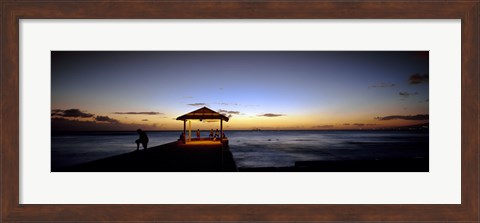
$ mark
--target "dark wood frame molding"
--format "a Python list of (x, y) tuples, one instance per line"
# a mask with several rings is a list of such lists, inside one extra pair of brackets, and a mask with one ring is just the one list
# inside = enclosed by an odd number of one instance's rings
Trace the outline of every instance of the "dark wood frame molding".
[[(45, 222), (68, 221), (188, 221), (317, 221), (450, 221), (479, 222), (479, 60), (479, 30), (480, 4), (478, 0), (453, 1), (387, 1), (377, 0), (357, 1), (353, 0), (339, 1), (209, 1), (117, 1), (87, 0), (83, 1), (63, 0), (4, 0), (0, 2), (1, 61), (1, 107), (0, 111), (1, 169), (1, 221), (8, 222), (41, 221)], [(310, 19), (314, 18), (321, 19), (461, 19), (462, 23), (461, 100), (462, 147), (461, 200), (461, 205), (272, 205), (27, 205), (19, 205), (19, 19), (33, 19), (174, 19)]]

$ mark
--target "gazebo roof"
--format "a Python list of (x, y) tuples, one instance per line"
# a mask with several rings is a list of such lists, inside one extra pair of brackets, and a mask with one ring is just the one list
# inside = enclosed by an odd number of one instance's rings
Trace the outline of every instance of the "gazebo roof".
[(203, 107), (201, 108), (186, 114), (178, 117), (176, 120), (198, 119), (220, 119), (225, 121), (228, 122), (229, 118), (224, 115), (214, 111), (206, 107)]

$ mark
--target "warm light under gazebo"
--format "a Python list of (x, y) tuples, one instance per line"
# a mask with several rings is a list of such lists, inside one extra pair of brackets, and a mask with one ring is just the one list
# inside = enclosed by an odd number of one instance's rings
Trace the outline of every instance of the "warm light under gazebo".
[(189, 124), (188, 129), (189, 133), (188, 138), (189, 139), (185, 141), (190, 141), (191, 139), (191, 120), (200, 120), (200, 121), (208, 119), (216, 119), (220, 120), (220, 138), (222, 142), (223, 138), (223, 121), (224, 121), (228, 122), (229, 118), (224, 115), (214, 111), (206, 107), (202, 107), (202, 108), (196, 110), (181, 116), (176, 119), (177, 120), (183, 120), (184, 124), (183, 127), (183, 135), (186, 136), (186, 123), (188, 120)]

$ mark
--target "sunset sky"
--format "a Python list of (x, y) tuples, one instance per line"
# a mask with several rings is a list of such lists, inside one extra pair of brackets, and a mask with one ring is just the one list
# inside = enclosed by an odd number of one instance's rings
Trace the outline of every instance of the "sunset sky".
[[(296, 51), (153, 51), (149, 52), (117, 51), (100, 52), (90, 51), (52, 51), (52, 130), (133, 130), (140, 128), (151, 130), (183, 130), (183, 122), (174, 120), (179, 116), (205, 106), (230, 116), (230, 121), (223, 126), (228, 130), (247, 129), (361, 129), (384, 128), (419, 124), (428, 122), (429, 107), (428, 98), (429, 53), (425, 51), (402, 52)], [(219, 122), (194, 121), (191, 127), (203, 129), (218, 128)]]

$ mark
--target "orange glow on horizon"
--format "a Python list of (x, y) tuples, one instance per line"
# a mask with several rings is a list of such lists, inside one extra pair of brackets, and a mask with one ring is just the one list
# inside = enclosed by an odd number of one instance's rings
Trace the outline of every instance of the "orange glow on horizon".
[[(225, 130), (250, 130), (254, 129), (271, 130), (337, 130), (360, 129), (373, 129), (392, 128), (420, 124), (428, 122), (428, 121), (391, 120), (387, 121), (380, 121), (373, 118), (366, 118), (366, 116), (337, 117), (333, 115), (311, 115), (288, 115), (276, 117), (263, 117), (252, 115), (240, 115), (231, 117), (229, 121), (222, 124)], [(153, 116), (149, 115), (125, 115), (105, 114), (123, 124), (127, 124), (141, 126), (146, 130), (173, 130), (175, 131), (183, 129), (183, 122), (178, 120), (170, 115)], [(219, 120), (191, 120), (192, 125), (192, 129), (198, 129), (202, 130), (217, 129), (220, 125)]]

